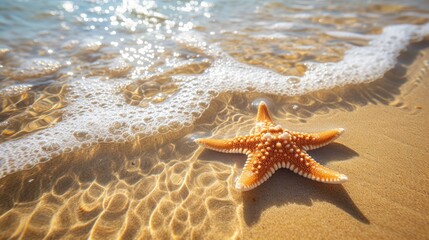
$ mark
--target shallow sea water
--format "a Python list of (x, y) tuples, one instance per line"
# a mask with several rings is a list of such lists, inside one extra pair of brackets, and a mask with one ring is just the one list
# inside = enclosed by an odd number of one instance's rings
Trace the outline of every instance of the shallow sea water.
[[(257, 105), (262, 100), (266, 101), (276, 121), (286, 127), (290, 124), (301, 130), (307, 129), (305, 123), (315, 116), (333, 117), (337, 112), (349, 112), (351, 117), (356, 110), (369, 105), (394, 106), (411, 113), (422, 106), (413, 106), (403, 100), (403, 96), (420, 87), (428, 76), (429, 28), (429, 3), (425, 1), (349, 1), (284, 1), (276, 2), (240, 1), (96, 1), (6, 1), (0, 3), (0, 239), (17, 238), (29, 239), (88, 238), (100, 239), (243, 238), (243, 230), (259, 219), (248, 212), (250, 203), (256, 200), (236, 190), (233, 183), (241, 170), (245, 158), (240, 155), (219, 154), (199, 148), (192, 140), (201, 137), (225, 138), (247, 133), (253, 126)], [(368, 224), (366, 217), (357, 208), (348, 214), (358, 221)], [(375, 63), (359, 57), (372, 50)], [(336, 69), (346, 69), (337, 74)]]

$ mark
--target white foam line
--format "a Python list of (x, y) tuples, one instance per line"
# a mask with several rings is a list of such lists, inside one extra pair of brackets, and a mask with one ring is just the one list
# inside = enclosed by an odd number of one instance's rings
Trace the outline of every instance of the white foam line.
[[(180, 89), (175, 95), (163, 103), (144, 108), (132, 106), (124, 102), (123, 94), (117, 94), (117, 89), (130, 81), (118, 83), (93, 79), (78, 79), (68, 83), (70, 90), (67, 96), (68, 106), (64, 110), (63, 120), (52, 127), (29, 134), (21, 138), (7, 141), (0, 144), (0, 177), (36, 164), (43, 158), (48, 160), (68, 149), (80, 149), (83, 143), (94, 144), (99, 138), (103, 141), (119, 141), (130, 140), (125, 134), (134, 138), (138, 133), (148, 136), (159, 134), (157, 130), (173, 123), (182, 126), (192, 124), (195, 119), (192, 112), (201, 114), (206, 108), (198, 102), (208, 103), (218, 94), (224, 92), (244, 92), (251, 88), (263, 93), (286, 95), (298, 95), (322, 89), (327, 89), (348, 84), (354, 84), (373, 81), (382, 77), (386, 71), (394, 67), (398, 56), (412, 40), (421, 38), (429, 33), (429, 24), (421, 26), (411, 25), (402, 25), (386, 27), (383, 33), (370, 41), (368, 46), (353, 48), (346, 52), (342, 61), (335, 63), (322, 63), (307, 64), (308, 69), (305, 75), (300, 78), (299, 84), (292, 85), (287, 82), (290, 78), (271, 71), (240, 63), (236, 61), (216, 46), (207, 46), (197, 35), (193, 41), (194, 47), (201, 48), (215, 59), (206, 73), (195, 76), (177, 76), (173, 78), (181, 84)], [(82, 141), (75, 137), (76, 132), (84, 133), (87, 139)], [(121, 126), (116, 130), (112, 132), (112, 126)], [(181, 40), (186, 44), (186, 37), (182, 36)], [(179, 111), (177, 107), (184, 109)]]

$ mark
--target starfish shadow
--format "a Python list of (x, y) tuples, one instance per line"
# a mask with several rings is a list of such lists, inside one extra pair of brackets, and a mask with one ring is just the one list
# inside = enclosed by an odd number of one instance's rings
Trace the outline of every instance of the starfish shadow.
[[(279, 206), (286, 204), (294, 204), (312, 206), (313, 202), (321, 201), (330, 203), (341, 209), (362, 223), (369, 224), (370, 222), (354, 202), (344, 187), (340, 185), (325, 184), (309, 180), (292, 173), (287, 170), (280, 170), (264, 184), (257, 188), (251, 191), (243, 193), (243, 211), (246, 224), (250, 226), (256, 223), (259, 219), (262, 212), (266, 209), (274, 205)], [(261, 197), (263, 196), (270, 196), (268, 197)]]
[(360, 156), (357, 152), (350, 148), (342, 144), (334, 142), (324, 147), (309, 151), (309, 154), (315, 158), (317, 162), (322, 163), (320, 164), (324, 165), (331, 161), (340, 161), (350, 159), (350, 158)]
[[(370, 222), (360, 210), (342, 185), (326, 184), (313, 181), (293, 173), (286, 169), (279, 169), (273, 176), (260, 186), (250, 191), (242, 193), (244, 219), (247, 225), (252, 225), (258, 221), (262, 212), (274, 205), (279, 206), (286, 204), (297, 204), (301, 205), (312, 206), (313, 202), (319, 201), (328, 202), (343, 210), (362, 223), (369, 224)], [(311, 151), (310, 154), (320, 163), (324, 165), (330, 161), (340, 161), (352, 158), (358, 156), (357, 152), (339, 143), (334, 143), (316, 150)], [(245, 160), (245, 156), (241, 154), (230, 154), (220, 153), (209, 150), (205, 150), (200, 154), (200, 159), (208, 161), (220, 161), (226, 164), (235, 164), (242, 166)]]

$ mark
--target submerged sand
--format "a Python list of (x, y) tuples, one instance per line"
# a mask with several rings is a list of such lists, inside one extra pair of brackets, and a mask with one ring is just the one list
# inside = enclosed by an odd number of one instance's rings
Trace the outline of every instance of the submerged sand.
[[(426, 44), (415, 45), (403, 56), (395, 69), (386, 74), (386, 78), (367, 85), (332, 90), (295, 98), (254, 95), (224, 95), (213, 101), (209, 110), (192, 126), (179, 132), (152, 139), (142, 138), (130, 143), (103, 144), (64, 155), (31, 169), (12, 174), (0, 180), (0, 238), (63, 238), (126, 239), (137, 238), (150, 239), (186, 238), (291, 239), (335, 239), (342, 238), (365, 239), (425, 239), (429, 234), (428, 198), (429, 174), (429, 142), (427, 138), (429, 131), (429, 107), (427, 62), (429, 50)], [(310, 132), (342, 126), (347, 131), (335, 143), (309, 153), (319, 162), (348, 176), (350, 181), (342, 185), (332, 185), (315, 182), (299, 176), (287, 170), (279, 170), (266, 182), (252, 191), (241, 193), (234, 189), (234, 180), (239, 174), (244, 163), (245, 156), (215, 153), (197, 147), (192, 140), (201, 136), (227, 137), (246, 133), (253, 126), (255, 107), (251, 104), (258, 98), (263, 98), (269, 103), (275, 121), (289, 129)]]

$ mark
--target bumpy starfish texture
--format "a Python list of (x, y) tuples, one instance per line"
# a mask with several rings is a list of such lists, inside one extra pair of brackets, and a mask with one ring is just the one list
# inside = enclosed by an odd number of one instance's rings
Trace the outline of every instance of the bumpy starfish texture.
[(344, 182), (348, 179), (346, 175), (338, 173), (323, 166), (316, 162), (306, 151), (325, 146), (340, 136), (344, 129), (340, 128), (318, 133), (306, 133), (290, 131), (274, 124), (269, 114), (266, 104), (261, 102), (258, 109), (256, 126), (252, 130), (250, 135), (240, 136), (230, 139), (200, 139), (194, 140), (200, 145), (206, 148), (221, 152), (230, 153), (242, 153), (248, 156), (242, 172), (235, 185), (238, 190), (245, 191), (251, 190), (264, 182), (279, 168), (286, 168), (300, 175), (316, 181), (327, 183), (339, 184)]

